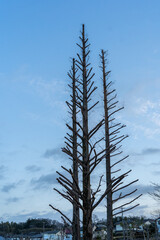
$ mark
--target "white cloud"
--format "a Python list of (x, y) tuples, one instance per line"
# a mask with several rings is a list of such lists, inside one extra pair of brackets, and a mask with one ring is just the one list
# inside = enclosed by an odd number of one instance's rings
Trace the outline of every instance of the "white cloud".
[(157, 98), (153, 100), (150, 98), (145, 96), (143, 97), (139, 97), (135, 96), (131, 96), (130, 101), (127, 105), (127, 110), (125, 114), (125, 120), (126, 124), (130, 127), (132, 135), (136, 139), (141, 135), (145, 135), (143, 136), (149, 139), (149, 138), (153, 138), (159, 135), (160, 133), (160, 99)]
[(32, 78), (31, 82), (30, 80), (30, 85), (40, 96), (42, 98), (49, 104), (53, 107), (57, 106), (63, 108), (63, 109), (67, 107), (66, 106), (64, 99), (67, 97), (65, 96), (67, 92), (65, 89), (66, 86), (63, 81), (53, 80), (48, 81), (41, 78), (42, 77), (38, 77), (36, 78)]
[(155, 109), (157, 106), (155, 105), (158, 105), (154, 102), (148, 99), (138, 98), (136, 101), (136, 106), (134, 108), (135, 113), (143, 115), (146, 114), (151, 110)]
[(151, 119), (153, 123), (159, 127), (160, 127), (160, 112), (154, 112), (152, 115)]

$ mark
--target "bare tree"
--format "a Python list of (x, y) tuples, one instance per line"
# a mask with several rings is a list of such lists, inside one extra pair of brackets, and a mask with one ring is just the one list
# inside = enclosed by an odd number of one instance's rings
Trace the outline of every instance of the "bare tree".
[[(115, 114), (123, 109), (123, 107), (118, 108), (117, 106), (118, 102), (116, 98), (115, 89), (111, 89), (112, 83), (111, 81), (108, 81), (109, 77), (110, 71), (107, 71), (107, 63), (106, 52), (102, 49), (100, 54), (102, 74), (103, 74), (102, 79), (103, 83), (104, 103), (104, 111), (105, 133), (105, 139), (106, 161), (106, 187), (110, 186), (113, 177), (111, 176), (116, 173), (122, 170), (120, 169), (116, 170), (112, 170), (115, 166), (128, 158), (128, 156), (122, 157), (117, 160), (117, 156), (121, 156), (123, 152), (121, 149), (122, 145), (121, 146), (122, 141), (128, 137), (128, 135), (120, 134), (121, 130), (126, 126), (119, 123), (115, 123), (115, 118), (116, 120)], [(140, 197), (141, 195), (132, 199), (132, 200), (121, 205), (113, 209), (113, 204), (119, 200), (127, 197), (131, 195), (137, 191), (137, 189), (128, 193), (123, 195), (121, 191), (117, 199), (113, 199), (113, 193), (120, 191), (134, 183), (138, 181), (138, 180), (133, 181), (126, 185), (121, 182), (118, 187), (114, 188), (108, 193), (107, 198), (107, 240), (113, 240), (113, 215), (121, 213), (121, 210), (115, 213), (115, 211), (119, 209), (132, 203)], [(139, 205), (140, 204), (135, 204), (135, 205), (125, 210), (126, 211), (130, 210)], [(129, 173), (131, 171), (131, 170), (127, 172)], [(120, 187), (121, 183), (123, 185)], [(113, 159), (114, 163), (112, 164)], [(127, 174), (124, 175), (127, 176)]]
[[(71, 84), (67, 85), (71, 88), (72, 92), (71, 99), (71, 103), (67, 102), (66, 102), (68, 106), (70, 111), (68, 112), (71, 114), (72, 118), (72, 127), (73, 129), (72, 134), (72, 138), (65, 137), (67, 141), (66, 144), (67, 145), (68, 143), (71, 144), (73, 152), (73, 156), (71, 160), (73, 161), (73, 176), (75, 180), (74, 182), (73, 180), (73, 190), (76, 192), (77, 187), (76, 184), (78, 185), (79, 184), (78, 175), (78, 170), (77, 151), (77, 133), (76, 135), (77, 129), (77, 123), (76, 125), (77, 119), (77, 115), (76, 98), (76, 73), (78, 69), (76, 69), (75, 61), (74, 57), (73, 59), (72, 68), (68, 75), (72, 81), (72, 84), (70, 85)], [(79, 207), (77, 203), (79, 200), (78, 194), (77, 193), (75, 197), (76, 199), (77, 200), (73, 201), (73, 215), (72, 226), (73, 240), (80, 240), (80, 231), (79, 212)]]
[[(90, 65), (89, 58), (90, 53), (88, 39), (85, 33), (85, 28), (82, 24), (82, 31), (80, 37), (80, 45), (78, 42), (77, 44), (81, 52), (77, 54), (77, 60), (73, 60), (72, 69), (68, 74), (72, 81), (72, 85), (69, 85), (72, 91), (71, 97), (71, 101), (67, 103), (70, 111), (72, 122), (71, 124), (66, 124), (68, 131), (65, 143), (65, 147), (61, 149), (73, 161), (73, 167), (68, 168), (62, 167), (65, 172), (65, 174), (58, 172), (57, 182), (63, 187), (63, 190), (53, 189), (57, 192), (64, 198), (68, 200), (73, 206), (73, 217), (72, 221), (60, 210), (51, 205), (52, 208), (61, 214), (62, 218), (66, 221), (72, 224), (73, 234), (73, 239), (79, 240), (80, 236), (79, 231), (79, 223), (82, 222), (83, 230), (83, 240), (92, 240), (93, 235), (92, 230), (92, 214), (96, 207), (107, 197), (107, 217), (108, 221), (107, 225), (108, 233), (108, 239), (112, 240), (113, 236), (113, 228), (112, 219), (114, 215), (122, 211), (113, 212), (135, 201), (139, 196), (130, 201), (120, 206), (113, 209), (113, 203), (130, 195), (136, 191), (135, 190), (124, 195), (120, 194), (116, 199), (112, 199), (113, 193), (118, 192), (137, 181), (137, 180), (123, 186), (123, 179), (128, 175), (130, 171), (112, 177), (111, 169), (116, 165), (128, 157), (128, 156), (122, 158), (111, 165), (111, 158), (118, 156), (122, 153), (120, 143), (128, 136), (122, 135), (118, 136), (119, 132), (124, 126), (119, 123), (115, 124), (113, 116), (115, 113), (122, 109), (122, 108), (114, 110), (118, 101), (114, 101), (117, 96), (110, 97), (116, 90), (109, 91), (108, 89), (111, 84), (106, 82), (109, 72), (106, 72), (106, 64), (105, 53), (102, 49), (101, 55), (103, 75), (104, 99), (104, 104), (105, 118), (103, 118), (91, 128), (91, 124), (92, 119), (90, 113), (100, 101), (92, 102), (93, 94), (97, 88), (94, 84), (93, 80), (94, 76), (93, 69)], [(103, 160), (106, 159), (106, 180), (107, 182), (106, 189), (101, 193), (101, 186), (103, 175), (100, 177), (96, 188), (91, 185), (91, 177), (94, 171)], [(99, 143), (104, 142), (104, 137), (100, 137), (99, 131), (105, 124), (105, 148), (98, 148)], [(127, 210), (132, 209), (139, 204), (137, 204), (127, 209)], [(80, 218), (80, 209), (82, 212), (82, 221)], [(80, 182), (80, 175), (82, 179), (82, 185)], [(79, 72), (79, 76), (77, 76), (77, 71)], [(116, 170), (114, 173), (118, 172), (120, 170)]]
[[(80, 54), (77, 54), (78, 58), (76, 61), (76, 65), (79, 70), (80, 74), (80, 78), (76, 79), (75, 89), (73, 90), (73, 85), (71, 86), (74, 93), (71, 97), (72, 104), (67, 103), (71, 111), (73, 121), (71, 127), (68, 123), (67, 125), (69, 132), (66, 139), (66, 146), (62, 149), (76, 164), (76, 170), (77, 168), (77, 163), (82, 174), (82, 186), (81, 188), (78, 179), (75, 175), (74, 169), (68, 169), (62, 166), (62, 168), (68, 175), (57, 172), (59, 176), (57, 180), (64, 189), (64, 191), (62, 191), (55, 189), (58, 193), (78, 208), (82, 210), (83, 216), (82, 222), (83, 228), (83, 240), (92, 240), (92, 214), (94, 210), (102, 201), (112, 189), (119, 185), (127, 173), (121, 175), (117, 178), (112, 179), (107, 187), (101, 195), (98, 198), (97, 195), (101, 190), (100, 189), (103, 176), (100, 177), (98, 185), (96, 189), (92, 189), (90, 179), (93, 172), (100, 162), (105, 158), (106, 154), (106, 149), (101, 150), (97, 149), (97, 144), (101, 142), (104, 139), (96, 137), (97, 140), (94, 141), (95, 137), (99, 130), (104, 124), (104, 118), (91, 129), (89, 127), (89, 113), (99, 102), (92, 103), (91, 98), (97, 87), (94, 86), (94, 80), (93, 82), (94, 73), (92, 73), (92, 67), (90, 67), (89, 59), (89, 55), (90, 51), (89, 49), (88, 38), (86, 37), (84, 24), (82, 26), (82, 30), (80, 38), (81, 43), (77, 44), (80, 49)], [(65, 219), (74, 225), (74, 223), (63, 213), (58, 209), (51, 205), (50, 205), (53, 209), (59, 212), (62, 216)], [(77, 108), (76, 113), (79, 108), (79, 121), (73, 113), (73, 105), (75, 104)], [(73, 136), (77, 137), (78, 141), (75, 142), (75, 147), (73, 144)], [(79, 216), (80, 215), (76, 214), (76, 218), (80, 220)], [(73, 75), (69, 74), (73, 81)], [(110, 151), (113, 149), (111, 148), (107, 150)]]
[[(72, 202), (73, 206), (73, 216), (71, 224), (72, 222), (72, 232), (73, 240), (80, 240), (80, 231), (79, 210), (79, 198), (77, 190), (78, 187), (79, 189), (78, 169), (77, 149), (78, 147), (77, 136), (76, 131), (77, 133), (77, 114), (78, 112), (76, 104), (76, 98), (77, 100), (76, 93), (76, 89), (77, 79), (78, 81), (76, 74), (78, 70), (76, 67), (75, 59), (73, 57), (72, 61), (72, 65), (71, 69), (68, 73), (69, 78), (71, 79), (71, 83), (69, 84), (68, 85), (72, 92), (70, 96), (71, 97), (71, 101), (70, 102), (66, 101), (66, 103), (69, 109), (69, 113), (71, 117), (72, 127), (71, 125), (72, 130), (70, 135), (68, 132), (66, 137), (65, 135), (65, 143), (67, 147), (71, 149), (71, 155), (69, 155), (72, 162), (72, 169), (70, 173), (72, 175), (72, 179), (71, 181), (62, 175), (61, 173), (57, 172), (59, 176), (58, 182), (63, 182), (63, 184), (69, 184), (67, 185), (74, 189), (73, 190), (75, 195)], [(63, 220), (67, 219), (61, 214), (63, 218)]]

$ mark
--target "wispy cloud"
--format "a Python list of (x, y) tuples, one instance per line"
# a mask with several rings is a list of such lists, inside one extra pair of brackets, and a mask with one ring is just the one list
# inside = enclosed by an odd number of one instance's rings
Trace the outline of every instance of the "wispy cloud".
[(31, 183), (32, 186), (34, 186), (34, 189), (38, 189), (47, 187), (51, 185), (53, 185), (57, 183), (56, 179), (57, 175), (56, 173), (52, 174), (53, 173), (49, 174), (40, 176), (38, 179), (32, 179), (30, 183)]
[(4, 174), (7, 169), (8, 168), (3, 165), (1, 165), (0, 168), (0, 179), (4, 178)]
[(148, 99), (138, 98), (136, 101), (136, 108), (134, 108), (134, 110), (137, 114), (144, 115), (146, 114), (151, 110), (155, 109), (157, 104), (154, 102)]
[(1, 190), (3, 190), (1, 191), (7, 193), (11, 191), (11, 190), (16, 188), (16, 184), (14, 183), (10, 183), (12, 184), (7, 184), (3, 186)]
[(160, 171), (153, 171), (152, 174), (154, 175), (158, 175), (159, 176), (160, 175)]
[(50, 158), (55, 156), (59, 156), (64, 158), (66, 155), (62, 152), (61, 148), (54, 148), (52, 149), (47, 149), (43, 155), (44, 158)]
[(65, 85), (63, 81), (59, 81), (54, 79), (55, 80), (46, 81), (46, 78), (45, 80), (40, 77), (34, 77), (36, 78), (32, 78), (31, 82), (30, 80), (30, 85), (40, 96), (42, 98), (51, 106), (53, 107), (58, 106), (61, 108), (66, 109), (66, 105), (63, 99), (62, 99), (66, 94)]
[(160, 148), (145, 148), (147, 149), (143, 149), (140, 153), (133, 153), (132, 155), (136, 156), (147, 155), (160, 154)]
[(160, 127), (160, 112), (154, 112), (151, 117), (152, 122), (159, 127)]
[(26, 118), (27, 117), (32, 120), (35, 121), (39, 121), (41, 117), (40, 115), (34, 112), (27, 112), (26, 114)]
[(1, 165), (0, 168), (0, 172), (4, 172), (6, 169), (7, 168), (3, 165)]
[[(158, 95), (156, 94), (153, 96), (151, 96), (145, 92), (139, 92), (138, 86), (134, 91), (130, 93), (130, 99), (127, 103), (126, 109), (127, 115), (125, 116), (128, 123), (127, 125), (130, 127), (133, 136), (134, 133), (136, 139), (140, 136), (144, 136), (148, 139), (155, 138), (153, 137), (158, 137), (160, 133), (160, 99)], [(160, 88), (160, 87), (159, 83), (156, 90), (156, 93), (158, 93)], [(152, 86), (153, 88), (153, 84), (152, 82)]]
[(9, 198), (5, 201), (8, 203), (15, 203), (19, 201), (20, 201), (21, 198), (13, 197), (11, 198)]
[(25, 171), (32, 172), (37, 172), (41, 170), (41, 167), (34, 165), (30, 165), (25, 168), (27, 170)]
[(148, 149), (144, 149), (142, 152), (143, 155), (154, 154), (160, 153), (160, 148), (146, 148)]
[(25, 182), (25, 180), (21, 179), (23, 180), (20, 180), (16, 183), (11, 183), (4, 185), (1, 189), (1, 191), (7, 193), (14, 189)]

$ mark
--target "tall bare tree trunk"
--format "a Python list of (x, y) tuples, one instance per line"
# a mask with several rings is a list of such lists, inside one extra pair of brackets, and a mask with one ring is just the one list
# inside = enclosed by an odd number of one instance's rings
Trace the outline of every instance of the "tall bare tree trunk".
[[(72, 117), (73, 135), (73, 176), (75, 180), (74, 182), (73, 180), (73, 189), (76, 193), (77, 186), (76, 183), (78, 184), (78, 169), (77, 150), (77, 137), (76, 133), (77, 131), (77, 127), (76, 120), (77, 122), (76, 97), (76, 71), (75, 64), (75, 60), (73, 57), (72, 75), (72, 92), (73, 100)], [(78, 194), (77, 193), (75, 197), (76, 199), (73, 203), (73, 215), (72, 228), (73, 234), (72, 232), (73, 238), (73, 240), (80, 240), (80, 231), (79, 212), (79, 207), (77, 204), (77, 203), (79, 200)]]
[[(108, 187), (111, 183), (111, 165), (110, 150), (109, 152), (110, 147), (109, 130), (109, 126), (108, 115), (109, 117), (108, 109), (107, 92), (106, 81), (106, 77), (105, 60), (104, 51), (102, 49), (102, 60), (103, 78), (103, 85), (104, 101), (104, 105), (105, 123), (105, 136), (106, 160), (106, 183)], [(112, 191), (110, 191), (107, 196), (107, 238), (108, 240), (112, 240), (113, 238), (113, 225), (112, 206)]]
[(84, 196), (83, 205), (84, 209), (83, 214), (83, 238), (86, 240), (92, 240), (92, 228), (91, 209), (91, 196), (90, 181), (90, 177), (89, 170), (90, 172), (89, 161), (89, 148), (88, 144), (89, 142), (88, 135), (89, 137), (88, 130), (88, 105), (87, 86), (87, 81), (86, 62), (86, 52), (85, 33), (84, 24), (82, 27), (82, 58), (83, 60), (82, 65), (83, 85), (83, 165), (83, 192)]
[[(101, 60), (102, 66), (101, 66), (103, 74), (102, 81), (103, 79), (104, 107), (104, 111), (105, 131), (105, 135), (106, 167), (106, 189), (111, 185), (113, 178), (112, 174), (121, 171), (121, 169), (116, 170), (111, 172), (111, 170), (121, 162), (128, 158), (128, 155), (118, 160), (114, 157), (120, 156), (123, 152), (121, 149), (122, 145), (119, 144), (125, 139), (129, 135), (120, 135), (120, 130), (126, 126), (119, 123), (114, 122), (115, 118), (114, 115), (118, 112), (124, 108), (122, 107), (117, 107), (118, 102), (116, 99), (117, 95), (112, 95), (116, 89), (110, 90), (112, 83), (111, 81), (107, 82), (110, 71), (106, 71), (106, 65), (107, 61), (106, 56), (106, 52), (103, 50), (101, 50), (101, 56), (100, 54)], [(119, 200), (123, 199), (135, 193), (137, 189), (130, 191), (126, 194), (122, 194), (122, 192), (119, 192), (119, 196), (114, 199), (113, 196), (114, 193), (120, 191), (138, 181), (138, 179), (127, 184), (117, 188), (111, 188), (111, 191), (107, 195), (107, 240), (113, 240), (113, 216), (118, 214), (122, 212), (122, 210), (116, 211), (132, 203), (140, 197), (141, 195), (132, 199), (132, 200), (121, 205), (113, 209), (113, 204)], [(124, 211), (129, 211), (139, 205), (137, 204), (128, 208)], [(111, 159), (115, 161), (111, 165)], [(126, 173), (126, 177), (131, 170)]]

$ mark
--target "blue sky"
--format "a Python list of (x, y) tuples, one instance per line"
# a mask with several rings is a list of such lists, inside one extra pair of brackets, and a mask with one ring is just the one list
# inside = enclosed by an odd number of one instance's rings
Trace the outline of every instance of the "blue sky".
[[(60, 218), (47, 206), (51, 203), (59, 207), (69, 213), (71, 206), (54, 193), (52, 189), (55, 185), (55, 171), (59, 169), (61, 164), (70, 164), (60, 150), (63, 143), (66, 130), (65, 125), (68, 118), (65, 102), (69, 96), (67, 71), (70, 69), (71, 57), (75, 57), (78, 50), (76, 45), (81, 28), (81, 24), (85, 22), (87, 32), (91, 45), (91, 61), (96, 73), (95, 81), (99, 88), (97, 97), (101, 97), (100, 72), (98, 68), (100, 62), (98, 56), (101, 49), (108, 50), (109, 67), (112, 71), (111, 78), (115, 84), (121, 104), (125, 106), (125, 110), (118, 116), (122, 122), (127, 124), (126, 132), (131, 136), (124, 143), (124, 152), (131, 155), (129, 161), (121, 167), (133, 170), (130, 179), (139, 178), (139, 191), (145, 193), (140, 201), (141, 206), (136, 210), (136, 214), (151, 215), (158, 206), (146, 193), (151, 190), (151, 182), (159, 183), (160, 147), (160, 94), (160, 4), (159, 0), (129, 0), (116, 0), (112, 1), (104, 0), (98, 1), (92, 0), (82, 1), (26, 0), (0, 1), (0, 100), (0, 184), (1, 197), (0, 201), (1, 211), (0, 220), (11, 220), (20, 221), (25, 220), (29, 217), (41, 217)], [(104, 218), (104, 207), (100, 206), (95, 213)], [(96, 111), (100, 112), (100, 107)]]

